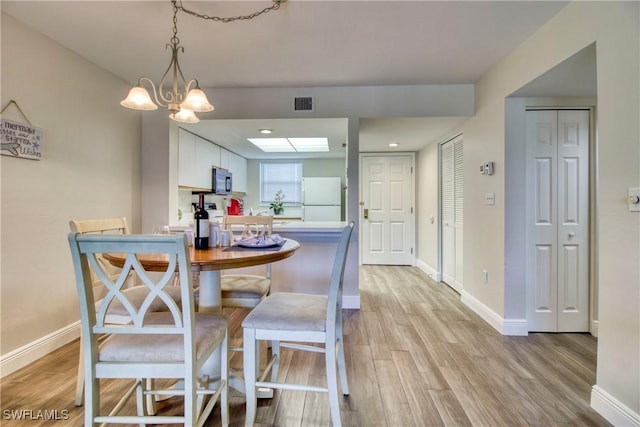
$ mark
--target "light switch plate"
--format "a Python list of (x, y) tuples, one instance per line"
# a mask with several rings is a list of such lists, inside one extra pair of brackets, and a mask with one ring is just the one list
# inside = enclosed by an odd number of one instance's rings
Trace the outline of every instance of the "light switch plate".
[(495, 193), (485, 193), (485, 205), (495, 205)]
[(628, 199), (629, 211), (634, 212), (640, 212), (640, 203), (635, 203), (636, 198), (640, 198), (640, 188), (636, 187), (637, 188), (629, 188), (628, 191)]

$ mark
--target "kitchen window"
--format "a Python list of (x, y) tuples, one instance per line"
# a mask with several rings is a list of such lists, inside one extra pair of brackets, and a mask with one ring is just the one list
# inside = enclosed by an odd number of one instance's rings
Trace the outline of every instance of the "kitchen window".
[(274, 201), (276, 193), (281, 190), (284, 195), (283, 201), (285, 206), (301, 206), (302, 168), (302, 163), (260, 163), (260, 206), (267, 206)]

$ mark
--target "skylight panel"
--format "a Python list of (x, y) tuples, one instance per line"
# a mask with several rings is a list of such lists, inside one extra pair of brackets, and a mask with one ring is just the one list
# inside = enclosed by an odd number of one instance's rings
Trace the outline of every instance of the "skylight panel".
[(286, 138), (248, 138), (249, 141), (260, 149), (265, 152), (295, 152), (294, 148), (289, 142)]
[(328, 142), (327, 138), (321, 137), (323, 138), (288, 138), (289, 141), (293, 146), (297, 152), (329, 152)]
[(325, 137), (312, 137), (310, 138), (248, 138), (249, 141), (264, 152), (329, 152), (328, 139)]

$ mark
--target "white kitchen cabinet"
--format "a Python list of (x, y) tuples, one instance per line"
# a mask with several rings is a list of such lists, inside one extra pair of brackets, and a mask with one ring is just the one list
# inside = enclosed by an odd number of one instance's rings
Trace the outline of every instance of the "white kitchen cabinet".
[(238, 192), (247, 192), (247, 159), (241, 156), (231, 153), (233, 158), (232, 162), (233, 184), (233, 191)]
[(212, 185), (212, 166), (219, 164), (220, 154), (220, 147), (196, 135), (196, 157), (194, 167), (196, 169), (197, 179), (197, 187), (210, 189)]
[(233, 175), (233, 192), (246, 192), (247, 188), (247, 159), (221, 147), (220, 160), (220, 167), (229, 170)]
[(178, 185), (182, 187), (195, 187), (197, 181), (195, 168), (193, 166), (196, 161), (196, 137), (195, 135), (180, 128), (179, 130), (178, 151)]
[(220, 160), (220, 147), (198, 136), (179, 128), (179, 133), (178, 156), (178, 182), (179, 186), (200, 189), (211, 189), (212, 183), (212, 177), (211, 170), (213, 166), (219, 164)]
[(230, 169), (230, 156), (231, 152), (223, 148), (221, 148), (220, 158), (220, 162), (219, 166), (223, 169), (231, 170)]

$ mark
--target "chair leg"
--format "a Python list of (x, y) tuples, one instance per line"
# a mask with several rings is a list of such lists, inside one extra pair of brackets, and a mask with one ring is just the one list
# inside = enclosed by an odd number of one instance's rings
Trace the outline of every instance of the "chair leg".
[(276, 358), (272, 366), (271, 373), (271, 382), (277, 382), (278, 374), (279, 370), (280, 356), (280, 341), (268, 341), (271, 343), (272, 351), (272, 356)]
[[(156, 399), (154, 395), (147, 394), (145, 397), (145, 408), (146, 412), (145, 415), (156, 415)], [(154, 380), (149, 378), (147, 379), (143, 379), (145, 386), (145, 390), (152, 390), (154, 387)]]
[(75, 401), (75, 406), (82, 406), (84, 398), (84, 370), (83, 341), (81, 336), (80, 338), (80, 347), (78, 361), (78, 368), (76, 388)]
[(337, 427), (341, 426), (340, 410), (338, 396), (337, 371), (337, 366), (335, 342), (334, 343), (328, 342), (325, 349), (325, 358), (327, 382), (330, 410), (333, 426)]
[(229, 424), (229, 414), (228, 416), (229, 409), (228, 398), (229, 378), (228, 357), (229, 359), (228, 346), (228, 331), (227, 329), (222, 343), (221, 358), (221, 373), (222, 379), (225, 383), (222, 389), (220, 396), (221, 418), (221, 423), (222, 427), (227, 427)]
[(138, 385), (136, 388), (136, 401), (137, 413), (139, 417), (142, 417), (148, 415), (147, 410), (147, 402), (146, 400), (147, 396), (145, 392), (147, 389), (148, 381), (145, 379), (138, 379)]
[(255, 337), (255, 329), (244, 328), (243, 336), (244, 350), (243, 354), (244, 370), (245, 384), (246, 404), (245, 427), (251, 427), (254, 425), (257, 407), (256, 384), (256, 364), (258, 360), (257, 355), (257, 343)]
[(337, 342), (338, 350), (338, 366), (340, 377), (341, 382), (342, 392), (344, 396), (349, 396), (349, 391), (346, 370), (346, 365), (344, 347), (344, 343), (342, 325), (342, 319), (340, 315), (337, 327), (337, 331), (338, 343)]
[(85, 375), (85, 388), (86, 399), (84, 407), (85, 417), (85, 426), (94, 426), (94, 418), (99, 415), (100, 405), (100, 382), (95, 376), (87, 377)]

